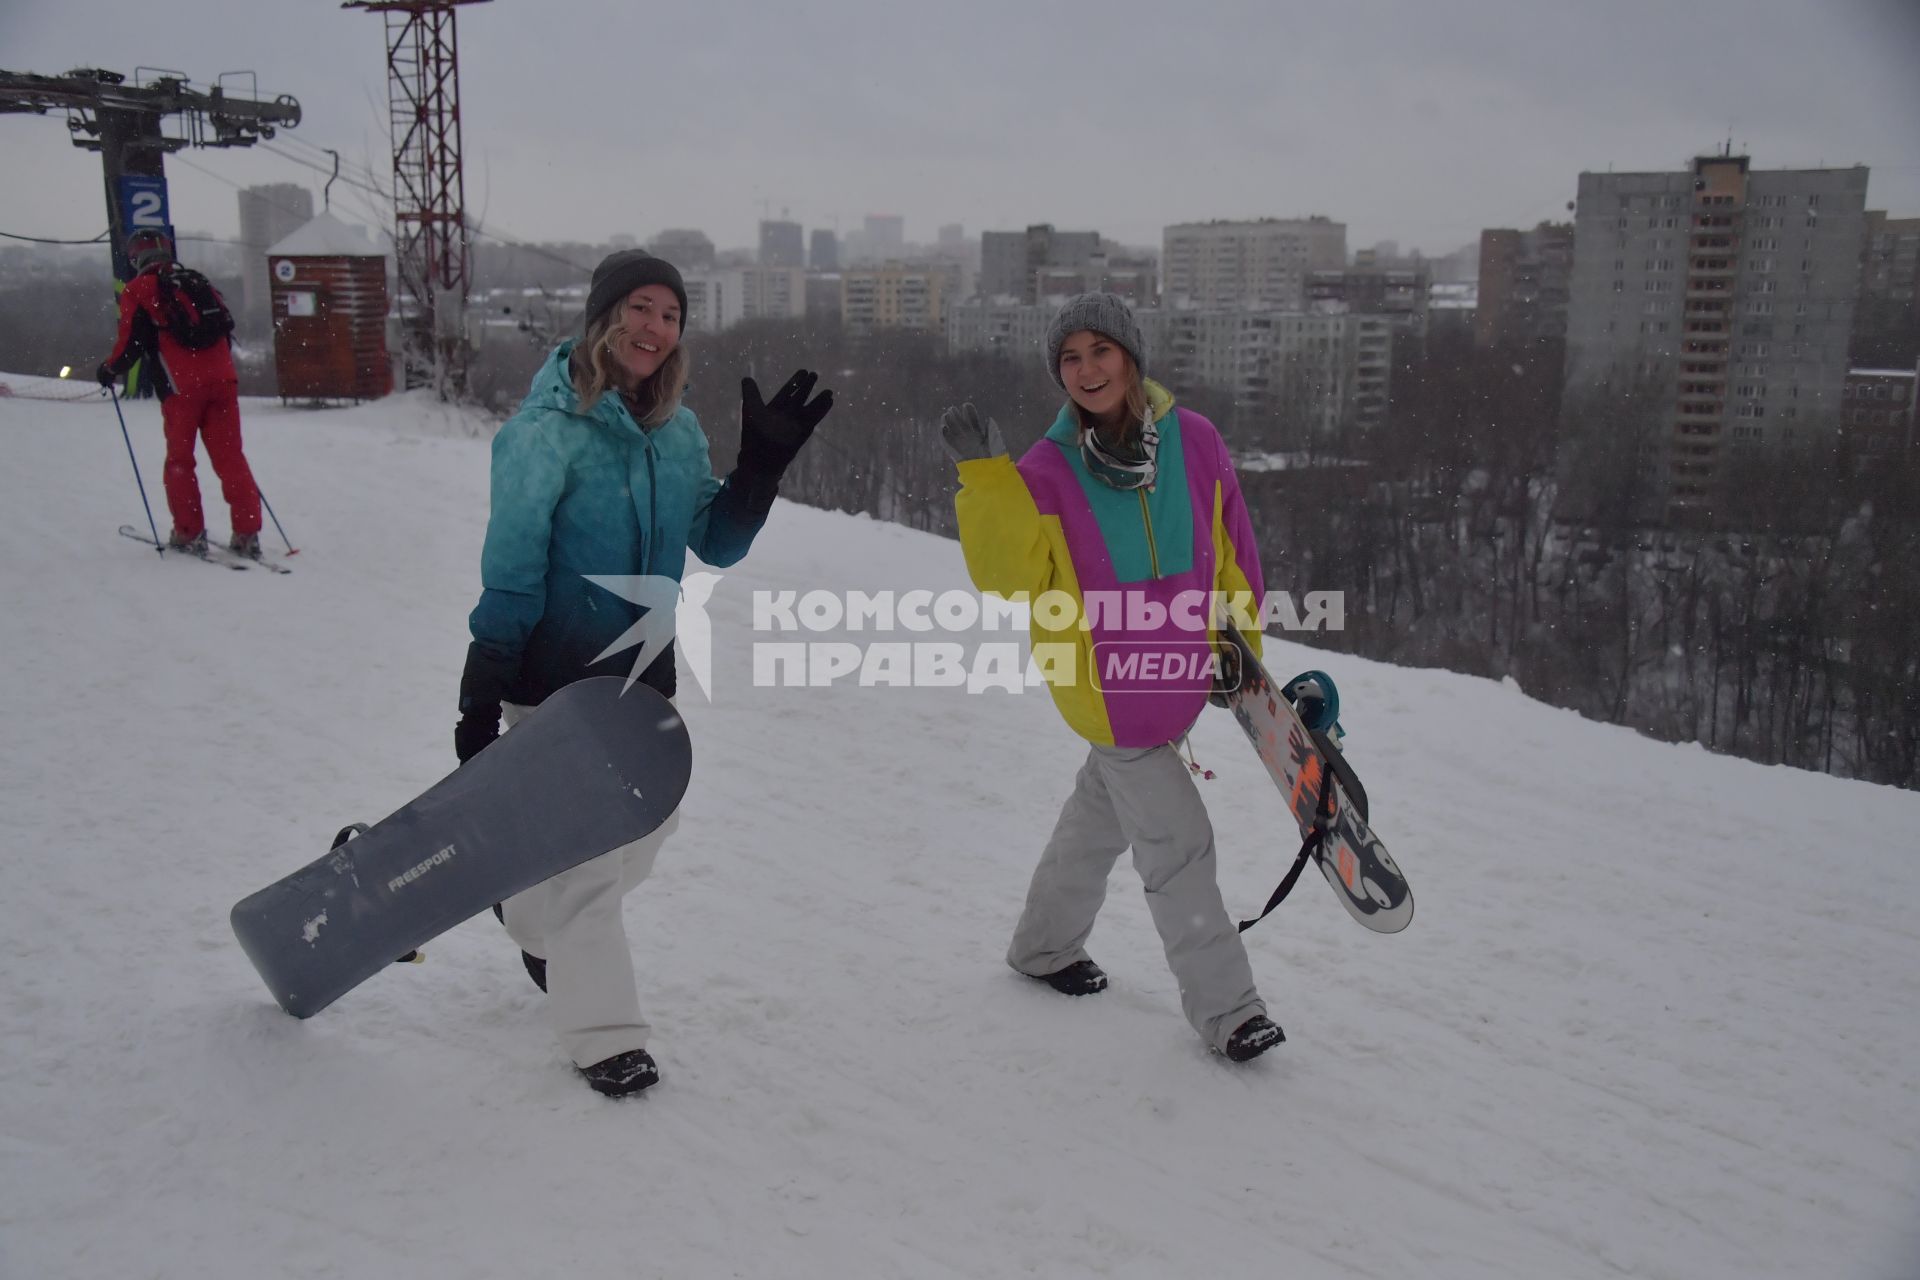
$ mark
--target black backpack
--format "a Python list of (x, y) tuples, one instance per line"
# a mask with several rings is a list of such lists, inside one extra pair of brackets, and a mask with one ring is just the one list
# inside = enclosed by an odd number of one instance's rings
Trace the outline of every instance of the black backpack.
[(235, 327), (233, 318), (223, 298), (208, 279), (198, 271), (174, 264), (160, 270), (159, 295), (165, 328), (182, 345), (195, 350), (210, 348), (231, 335)]

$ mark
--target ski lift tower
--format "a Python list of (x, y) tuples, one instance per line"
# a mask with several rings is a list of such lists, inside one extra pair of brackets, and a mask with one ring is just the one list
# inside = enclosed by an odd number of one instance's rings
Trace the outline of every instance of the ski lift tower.
[(443, 398), (464, 389), (468, 354), (465, 314), (471, 276), (469, 233), (465, 218), (455, 14), (457, 6), (487, 0), (346, 0), (341, 7), (382, 13), (386, 23), (390, 119), (395, 187), (395, 253), (401, 293), (405, 386), (434, 385)]
[[(133, 275), (123, 247), (134, 230), (153, 228), (172, 236), (163, 156), (190, 147), (238, 147), (274, 137), (277, 129), (297, 127), (302, 117), (298, 102), (289, 95), (262, 101), (255, 86), (243, 97), (228, 89), (229, 80), (252, 79), (253, 72), (226, 72), (205, 92), (193, 87), (182, 73), (137, 67), (132, 85), (119, 72), (82, 68), (57, 77), (0, 71), (0, 114), (63, 111), (75, 146), (102, 154), (112, 257), (116, 277), (123, 282)], [(162, 131), (165, 122), (177, 122), (177, 133)]]

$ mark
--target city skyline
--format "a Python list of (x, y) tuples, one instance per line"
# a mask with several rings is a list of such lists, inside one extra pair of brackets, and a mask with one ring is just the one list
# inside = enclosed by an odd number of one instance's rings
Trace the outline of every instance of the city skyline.
[[(1871, 167), (1870, 207), (1920, 213), (1919, 13), (1890, 0), (1819, 6), (1804, 0), (1705, 0), (1680, 12), (1639, 0), (1594, 15), (1570, 5), (1552, 15), (1505, 0), (1449, 9), (1385, 0), (1348, 11), (1278, 15), (1270, 6), (1223, 2), (1190, 7), (1176, 26), (1147, 6), (1115, 3), (1097, 24), (1064, 9), (1025, 10), (998, 0), (965, 11), (908, 14), (862, 0), (829, 13), (669, 12), (647, 16), (645, 37), (674, 54), (650, 63), (643, 41), (557, 40), (545, 15), (506, 0), (459, 10), (468, 215), (495, 232), (531, 241), (648, 238), (668, 227), (702, 227), (721, 248), (754, 246), (763, 217), (849, 232), (874, 212), (903, 216), (908, 240), (931, 244), (941, 224), (962, 223), (970, 236), (1037, 223), (1093, 228), (1123, 245), (1159, 245), (1163, 226), (1186, 221), (1325, 215), (1347, 224), (1352, 247), (1388, 240), (1438, 256), (1477, 240), (1480, 230), (1565, 218), (1581, 171), (1668, 171), (1730, 142), (1759, 168)], [(184, 152), (168, 160), (175, 225), (237, 236), (235, 188), (284, 180), (322, 187), (317, 148), (330, 146), (384, 178), (388, 170), (382, 30), (373, 16), (281, 0), (257, 6), (271, 23), (213, 23), (214, 0), (178, 0), (161, 30), (119, 0), (67, 7), (35, 0), (0, 15), (8, 71), (56, 74), (78, 66), (172, 65), (200, 84), (237, 65), (257, 71), (262, 94), (299, 97), (305, 120), (266, 149)], [(19, 176), (0, 200), (0, 231), (82, 240), (104, 226), (98, 159), (71, 146), (59, 117), (0, 117), (0, 165)], [(633, 20), (603, 0), (576, 0), (566, 31), (621, 33)], [(334, 210), (350, 220), (374, 221), (362, 191), (336, 184)]]

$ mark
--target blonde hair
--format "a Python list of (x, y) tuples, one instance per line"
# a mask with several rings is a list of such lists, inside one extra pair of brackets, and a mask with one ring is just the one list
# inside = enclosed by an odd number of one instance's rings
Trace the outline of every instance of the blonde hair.
[[(1123, 439), (1137, 438), (1143, 424), (1150, 419), (1151, 408), (1143, 377), (1131, 355), (1123, 351), (1129, 380), (1123, 405), (1124, 419)], [(1083, 432), (1093, 431), (1096, 426), (1079, 404), (1069, 396), (1068, 402), (1077, 423)]]
[[(570, 372), (582, 415), (591, 412), (603, 394), (616, 387), (615, 366), (610, 344), (626, 335), (623, 305), (616, 305), (587, 325), (583, 338), (574, 349)], [(638, 387), (627, 403), (641, 426), (649, 428), (663, 424), (678, 410), (689, 378), (690, 366), (684, 345), (677, 343), (658, 369)]]

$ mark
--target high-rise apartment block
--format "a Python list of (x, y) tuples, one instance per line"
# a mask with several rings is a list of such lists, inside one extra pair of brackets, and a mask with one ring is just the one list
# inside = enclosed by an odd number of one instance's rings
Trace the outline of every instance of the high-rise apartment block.
[(1862, 291), (1866, 298), (1898, 305), (1912, 305), (1920, 301), (1920, 218), (1889, 218), (1884, 211), (1870, 211), (1866, 213), (1867, 242), (1863, 267)]
[(735, 284), (721, 275), (714, 275), (701, 271), (682, 272), (688, 303), (682, 326), (683, 332), (716, 332), (725, 328), (737, 317), (737, 306), (731, 306), (734, 300)]
[(1236, 406), (1254, 416), (1272, 415), (1277, 425), (1264, 447), (1294, 447), (1336, 439), (1349, 431), (1366, 432), (1385, 422), (1394, 335), (1391, 319), (1373, 314), (1231, 309), (1162, 309), (1138, 311), (1153, 376), (1172, 385), (1207, 386), (1231, 393)]
[(946, 336), (950, 353), (993, 352), (1022, 363), (1044, 363), (1044, 343), (1046, 331), (1057, 307), (982, 298), (953, 304), (949, 309)]
[(1317, 216), (1304, 219), (1269, 219), (1176, 224), (1163, 231), (1162, 295), (1172, 307), (1304, 310), (1308, 300), (1307, 281), (1312, 272), (1343, 269), (1347, 264), (1345, 224)]
[(808, 265), (811, 270), (818, 272), (838, 271), (840, 264), (839, 239), (832, 229), (820, 228), (811, 232)]
[(759, 224), (759, 246), (758, 261), (761, 266), (776, 268), (802, 268), (806, 265), (804, 233), (800, 223), (782, 220), (762, 220)]
[(1574, 247), (1573, 224), (1542, 222), (1532, 230), (1488, 229), (1482, 232), (1479, 251), (1477, 308), (1475, 318), (1475, 344), (1481, 348), (1565, 339)]
[(740, 318), (744, 320), (800, 318), (806, 312), (806, 272), (802, 266), (760, 266), (741, 267), (728, 273), (738, 280)]
[(703, 232), (696, 229), (667, 229), (656, 235), (648, 246), (649, 252), (671, 263), (683, 272), (706, 270), (714, 267), (716, 260), (716, 249), (711, 239)]
[(1754, 171), (1745, 156), (1715, 155), (1678, 172), (1582, 173), (1579, 178), (1567, 343), (1567, 399), (1634, 386), (1653, 403), (1663, 492), (1670, 514), (1710, 504), (1732, 448), (1830, 438), (1836, 429), (1865, 247), (1867, 168)]
[(1050, 224), (1034, 224), (1019, 232), (984, 232), (981, 238), (981, 264), (976, 293), (984, 299), (1002, 299), (1031, 304), (1047, 295), (1040, 274), (1049, 271), (1082, 272), (1102, 251), (1101, 235), (1096, 231), (1059, 231)]
[[(1145, 342), (1149, 376), (1176, 387), (1207, 387), (1227, 394), (1252, 420), (1272, 423), (1259, 447), (1291, 447), (1333, 439), (1349, 429), (1365, 432), (1385, 422), (1395, 326), (1388, 316), (1370, 314), (1140, 307), (1134, 310)], [(952, 352), (995, 351), (1022, 362), (1044, 362), (1044, 334), (1058, 306), (976, 300), (954, 304), (948, 312), (947, 347)]]
[(1376, 265), (1364, 256), (1362, 260), (1344, 269), (1311, 272), (1307, 280), (1309, 310), (1324, 314), (1361, 313), (1385, 317), (1399, 336), (1415, 342), (1425, 340), (1431, 282), (1426, 265)]
[(1920, 389), (1920, 369), (1850, 368), (1842, 392), (1841, 431), (1857, 454), (1869, 458), (1892, 458), (1909, 452), (1916, 447), (1916, 391)]
[(807, 271), (797, 267), (771, 267), (751, 265), (682, 272), (688, 295), (687, 329), (720, 332), (744, 321), (775, 319), (797, 319), (807, 312)]
[(848, 332), (861, 336), (879, 329), (906, 329), (944, 335), (949, 305), (959, 292), (961, 268), (953, 262), (896, 262), (845, 269), (841, 274), (841, 319)]

